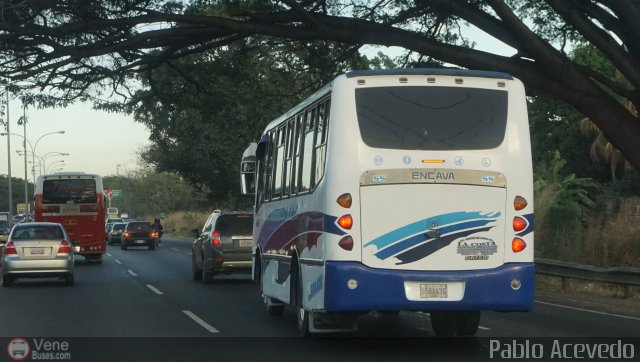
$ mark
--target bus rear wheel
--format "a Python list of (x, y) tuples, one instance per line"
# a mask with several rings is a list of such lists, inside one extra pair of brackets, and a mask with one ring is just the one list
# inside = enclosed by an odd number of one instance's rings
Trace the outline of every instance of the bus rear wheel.
[(440, 337), (463, 336), (471, 336), (475, 335), (479, 327), (480, 315), (480, 311), (433, 311), (430, 314), (432, 328), (436, 336)]
[(298, 332), (299, 336), (304, 337), (310, 336), (309, 323), (310, 316), (310, 312), (305, 310), (303, 304), (303, 291), (302, 280), (300, 271), (299, 269), (296, 278), (296, 297), (295, 302), (297, 321)]

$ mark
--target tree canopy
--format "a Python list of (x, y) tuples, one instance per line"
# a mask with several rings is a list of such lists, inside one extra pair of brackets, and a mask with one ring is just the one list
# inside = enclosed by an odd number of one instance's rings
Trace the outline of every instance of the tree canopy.
[[(185, 57), (224, 47), (258, 36), (309, 43), (325, 41), (357, 47), (367, 44), (402, 47), (408, 51), (407, 59), (426, 62), (437, 61), (472, 69), (499, 70), (513, 74), (524, 82), (529, 94), (550, 96), (568, 103), (594, 122), (612, 144), (619, 149), (636, 169), (640, 171), (640, 120), (622, 104), (626, 101), (640, 107), (640, 2), (627, 0), (390, 0), (216, 1), (196, 0), (189, 2), (154, 0), (67, 0), (51, 1), (23, 0), (2, 2), (0, 24), (0, 75), (13, 81), (28, 81), (19, 86), (48, 91), (53, 97), (34, 92), (27, 100), (46, 104), (67, 102), (75, 99), (97, 97), (107, 94), (129, 97), (138, 75)], [(575, 61), (569, 55), (571, 46), (581, 43), (591, 44), (610, 61), (619, 76), (614, 78), (600, 72), (598, 67)], [(483, 32), (514, 49), (513, 55), (500, 55), (474, 49), (472, 41), (464, 36), (466, 29)]]

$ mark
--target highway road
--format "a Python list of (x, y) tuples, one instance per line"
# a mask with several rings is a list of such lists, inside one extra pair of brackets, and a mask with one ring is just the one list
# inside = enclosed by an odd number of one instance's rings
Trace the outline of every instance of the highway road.
[[(463, 344), (472, 346), (470, 351), (457, 347), (433, 349), (443, 343), (432, 334), (428, 314), (403, 312), (396, 316), (367, 315), (359, 319), (359, 331), (353, 334), (307, 340), (296, 338), (296, 316), (289, 307), (281, 317), (270, 317), (265, 311), (257, 288), (246, 275), (217, 276), (211, 286), (191, 279), (191, 259), (190, 242), (166, 238), (157, 250), (131, 248), (125, 251), (116, 246), (110, 246), (102, 264), (88, 264), (79, 256), (76, 266), (74, 287), (65, 287), (63, 282), (52, 279), (19, 280), (12, 288), (0, 288), (0, 342), (6, 343), (16, 337), (45, 337), (51, 340), (67, 340), (73, 343), (75, 358), (91, 355), (91, 360), (118, 360), (114, 351), (139, 357), (130, 360), (165, 360), (169, 352), (182, 353), (183, 360), (205, 360), (215, 354), (217, 360), (270, 356), (275, 358), (283, 353), (292, 359), (345, 360), (388, 360), (389, 355), (398, 360), (423, 360), (437, 349), (452, 360), (468, 360), (472, 355), (490, 358), (492, 340), (524, 342), (530, 339), (551, 342), (555, 339), (598, 342), (598, 338), (624, 338), (640, 346), (640, 318), (581, 309), (541, 300), (536, 301), (534, 311), (529, 313), (506, 313), (484, 312), (477, 338)], [(0, 348), (0, 361), (7, 356)], [(640, 356), (640, 348), (634, 355)]]

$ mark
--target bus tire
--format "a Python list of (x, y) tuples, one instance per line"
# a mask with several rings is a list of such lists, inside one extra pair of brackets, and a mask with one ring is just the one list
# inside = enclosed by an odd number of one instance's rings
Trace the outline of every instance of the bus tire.
[(477, 332), (479, 326), (481, 313), (480, 311), (460, 311), (458, 317), (458, 323), (456, 333), (457, 336), (474, 336)]
[(302, 279), (300, 269), (297, 269), (298, 271), (296, 275), (296, 294), (295, 302), (297, 325), (298, 329), (298, 333), (300, 337), (310, 337), (309, 323), (310, 313), (304, 309), (303, 302), (303, 292)]
[(265, 304), (265, 308), (269, 316), (282, 316), (284, 313), (285, 305), (270, 297), (263, 295), (263, 300)]
[(432, 329), (434, 333), (437, 337), (451, 337), (455, 335), (457, 330), (458, 322), (457, 313), (454, 311), (434, 311), (430, 313), (430, 317)]

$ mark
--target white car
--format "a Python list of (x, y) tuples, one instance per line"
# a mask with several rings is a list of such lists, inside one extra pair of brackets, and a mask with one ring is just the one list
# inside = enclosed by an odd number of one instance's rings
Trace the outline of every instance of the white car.
[(3, 249), (2, 258), (2, 287), (11, 287), (17, 278), (58, 277), (63, 278), (66, 285), (70, 286), (74, 284), (74, 257), (77, 241), (72, 242), (62, 225), (58, 223), (40, 222), (18, 224), (14, 226)]

